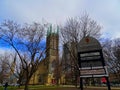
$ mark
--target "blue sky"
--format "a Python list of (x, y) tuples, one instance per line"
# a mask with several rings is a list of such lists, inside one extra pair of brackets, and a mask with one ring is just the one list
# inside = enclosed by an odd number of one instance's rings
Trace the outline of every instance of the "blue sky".
[(102, 30), (104, 38), (105, 37), (115, 38), (120, 37), (120, 0), (0, 0), (0, 23), (2, 22), (6, 19), (15, 20), (16, 22), (25, 23), (25, 22), (29, 23), (33, 22), (33, 21), (46, 23), (47, 22), (55, 24), (65, 23), (66, 19), (70, 17), (71, 17), (82, 16), (80, 15), (84, 12), (87, 12), (90, 16), (91, 18), (96, 20), (99, 24), (103, 26)]

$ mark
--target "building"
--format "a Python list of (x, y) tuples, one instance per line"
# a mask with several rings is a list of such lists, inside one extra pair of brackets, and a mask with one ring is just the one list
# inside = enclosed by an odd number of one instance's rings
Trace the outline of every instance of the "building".
[(40, 64), (37, 71), (34, 73), (29, 83), (30, 84), (44, 84), (48, 85), (55, 84), (59, 81), (58, 80), (56, 76), (57, 75), (56, 72), (57, 66), (59, 62), (59, 48), (58, 50), (59, 42), (59, 37), (58, 28), (59, 30), (58, 25), (56, 29), (51, 26), (53, 25), (51, 25), (48, 30), (47, 32), (46, 43), (46, 50), (47, 50), (46, 54), (46, 58), (40, 62)]
[(80, 80), (77, 78), (79, 73), (78, 72), (77, 67), (76, 67), (78, 62), (77, 61), (77, 51), (76, 47), (78, 47), (75, 45), (78, 45), (74, 42), (68, 42), (64, 44), (63, 47), (62, 63), (62, 73), (63, 75), (61, 76), (64, 76), (64, 83), (62, 84), (75, 84), (77, 81), (77, 79)]
[(14, 74), (16, 74), (14, 72), (15, 70), (16, 60), (12, 61), (11, 63), (7, 60), (3, 60), (2, 62), (2, 59), (0, 63), (1, 63), (0, 79), (0, 83), (4, 83), (8, 82), (10, 84), (17, 83), (17, 79)]
[(1, 63), (1, 67), (0, 68), (1, 68), (0, 75), (0, 83), (4, 83), (9, 81), (10, 71), (9, 67), (6, 62), (8, 60), (2, 60), (4, 61), (0, 62)]
[(15, 75), (16, 74), (15, 71), (16, 61), (16, 57), (11, 64), (11, 66), (9, 74), (9, 83), (12, 84), (16, 84), (17, 83), (17, 79)]

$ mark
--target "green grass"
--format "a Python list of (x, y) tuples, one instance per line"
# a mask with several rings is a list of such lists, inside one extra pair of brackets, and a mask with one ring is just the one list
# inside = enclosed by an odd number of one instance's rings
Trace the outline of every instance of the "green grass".
[(63, 88), (59, 86), (43, 86), (37, 85), (35, 86), (29, 86), (30, 90), (55, 90), (59, 88)]
[[(59, 86), (51, 86), (39, 85), (30, 85), (28, 86), (29, 90), (56, 90), (58, 88), (63, 88)], [(13, 90), (24, 89), (24, 86), (21, 86), (20, 88), (13, 86), (8, 86), (8, 90)], [(4, 90), (4, 87), (0, 86), (0, 90)]]
[[(29, 90), (80, 90), (73, 87), (68, 87), (56, 86), (52, 86), (38, 85), (29, 85)], [(107, 90), (107, 87), (87, 87), (87, 89), (85, 88), (84, 90)], [(13, 86), (8, 86), (8, 90), (24, 90), (24, 86), (21, 86), (20, 88)], [(120, 88), (115, 88), (113, 86), (111, 90), (120, 90)], [(0, 86), (0, 90), (4, 90), (4, 87)]]
[[(18, 90), (16, 88), (18, 87), (8, 86), (8, 90)], [(2, 86), (0, 86), (0, 90), (4, 90), (4, 87)]]

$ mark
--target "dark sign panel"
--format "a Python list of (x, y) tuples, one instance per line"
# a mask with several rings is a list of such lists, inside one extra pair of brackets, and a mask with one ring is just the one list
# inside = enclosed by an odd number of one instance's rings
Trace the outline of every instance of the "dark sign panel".
[[(108, 72), (106, 72), (107, 67), (96, 67), (94, 68), (84, 68), (80, 69), (80, 72), (81, 76), (79, 77), (97, 77), (108, 76)], [(106, 73), (107, 73), (107, 74), (106, 75)]]
[(100, 53), (101, 52), (92, 52), (88, 53), (81, 53), (80, 56), (81, 60), (84, 60), (82, 61), (87, 60), (93, 60), (100, 59), (101, 58)]
[(108, 77), (107, 66), (106, 68), (105, 63), (102, 52), (102, 48), (98, 40), (92, 37), (88, 37), (90, 36), (83, 38), (80, 42), (78, 48), (78, 59), (80, 74), (80, 86), (81, 90), (83, 90), (83, 83), (82, 78), (87, 77), (105, 77), (107, 81), (108, 89), (109, 90), (111, 90), (109, 81)]
[(95, 67), (102, 66), (102, 62), (100, 61), (90, 61), (88, 62), (81, 62), (81, 66), (82, 68), (89, 67)]
[[(102, 53), (102, 49), (100, 43), (94, 38), (90, 37), (86, 37), (82, 39), (79, 44), (80, 44), (79, 48), (77, 49), (79, 50), (78, 54), (79, 62), (80, 70), (80, 74), (83, 78), (84, 75), (90, 77), (91, 77), (90, 75), (94, 76), (99, 75), (105, 75), (107, 71), (106, 70), (104, 67), (105, 65)], [(101, 68), (98, 67), (103, 67)], [(85, 69), (82, 68), (87, 68)]]
[(78, 48), (79, 53), (80, 52), (93, 51), (102, 49), (101, 45), (100, 45), (99, 41), (92, 37), (87, 37), (83, 38), (80, 42)]
[(105, 74), (103, 67), (102, 69), (94, 69), (88, 70), (90, 69), (82, 70), (82, 68), (80, 72), (81, 74), (82, 75), (96, 75)]

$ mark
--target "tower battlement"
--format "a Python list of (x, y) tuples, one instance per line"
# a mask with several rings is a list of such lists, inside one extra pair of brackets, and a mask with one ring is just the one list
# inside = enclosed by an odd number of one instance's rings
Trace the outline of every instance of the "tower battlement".
[(54, 34), (57, 35), (59, 34), (59, 26), (57, 25), (58, 26), (54, 26), (56, 25), (52, 26), (52, 23), (48, 28), (47, 32), (47, 36)]

